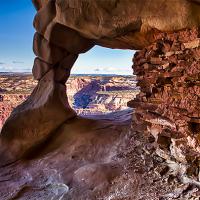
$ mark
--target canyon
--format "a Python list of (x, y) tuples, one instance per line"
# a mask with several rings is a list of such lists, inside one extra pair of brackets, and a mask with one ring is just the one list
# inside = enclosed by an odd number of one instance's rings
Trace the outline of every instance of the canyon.
[[(99, 114), (103, 114), (108, 113), (113, 111), (117, 111), (127, 109), (127, 102), (133, 99), (139, 93), (139, 89), (136, 85), (136, 76), (98, 75), (72, 75), (69, 79), (66, 84), (66, 91), (68, 95), (68, 100), (71, 107), (80, 115)], [(30, 74), (22, 73), (1, 73), (0, 78), (0, 130), (1, 128), (13, 109), (28, 98), (33, 90), (37, 83)]]
[[(23, 199), (106, 200), (170, 200), (174, 199), (187, 200), (198, 200), (200, 196), (200, 109), (200, 75), (200, 0), (182, 0), (170, 1), (146, 0), (142, 1), (134, 0), (78, 0), (32, 0), (37, 12), (33, 23), (36, 30), (33, 40), (33, 50), (36, 56), (33, 66), (32, 72), (37, 84), (24, 102), (14, 108), (2, 128), (0, 138), (0, 199)], [(75, 100), (70, 105), (66, 83), (70, 76), (71, 70), (79, 55), (92, 49), (96, 45), (110, 48), (138, 50), (133, 57), (133, 72), (136, 76), (137, 84), (131, 83), (132, 87), (140, 87), (138, 94), (128, 102), (128, 106), (132, 108), (105, 114), (78, 115), (75, 109), (89, 108), (93, 94), (92, 87), (99, 97), (93, 99), (101, 104), (100, 110), (107, 110), (106, 101), (101, 95), (107, 95), (109, 91), (109, 85), (118, 87), (118, 80), (114, 85), (106, 83), (107, 89), (102, 88), (98, 91), (100, 80), (95, 80), (93, 85), (89, 84), (80, 90), (74, 96)], [(79, 85), (85, 85), (88, 80), (80, 80)], [(123, 94), (111, 91), (112, 95), (120, 94), (120, 102)], [(125, 86), (123, 96), (129, 91)], [(72, 85), (72, 91), (77, 87)], [(73, 103), (76, 108), (72, 108)]]

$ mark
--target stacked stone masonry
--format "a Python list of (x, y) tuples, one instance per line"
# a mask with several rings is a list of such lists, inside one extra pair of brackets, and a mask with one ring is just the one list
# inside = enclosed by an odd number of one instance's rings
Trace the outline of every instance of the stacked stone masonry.
[(136, 99), (129, 102), (129, 106), (136, 108), (135, 121), (134, 129), (143, 130), (148, 135), (153, 135), (155, 139), (157, 147), (157, 153), (165, 159), (177, 162), (186, 165), (190, 163), (186, 169), (188, 175), (197, 177), (199, 172), (198, 168), (200, 160), (200, 76), (200, 41), (198, 29), (194, 29), (190, 30), (185, 30), (174, 33), (165, 33), (157, 34), (156, 37), (157, 41), (153, 44), (136, 53), (133, 60), (134, 64), (133, 66), (134, 72), (137, 75), (138, 85), (142, 91), (137, 95)]

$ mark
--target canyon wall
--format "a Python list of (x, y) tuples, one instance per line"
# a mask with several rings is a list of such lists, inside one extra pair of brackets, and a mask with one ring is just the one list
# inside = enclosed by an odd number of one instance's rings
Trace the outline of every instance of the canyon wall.
[[(90, 76), (71, 76), (66, 84), (66, 93), (68, 94), (68, 98), (70, 106), (80, 115), (101, 114), (124, 109), (127, 109), (127, 102), (134, 98), (138, 92), (138, 88), (136, 87), (136, 83), (135, 76), (101, 76), (96, 75)], [(11, 75), (7, 74), (8, 75), (0, 75), (0, 81), (1, 85), (0, 90), (0, 130), (3, 125), (13, 109), (28, 98), (30, 95), (37, 82), (33, 80), (32, 76), (20, 74), (16, 74)]]
[(134, 98), (139, 91), (139, 87), (136, 87), (136, 83), (135, 76), (131, 77), (132, 76), (100, 76), (92, 77), (88, 76), (90, 77), (85, 77), (72, 80), (69, 79), (67, 83), (67, 92), (70, 104), (74, 108), (78, 114), (84, 115), (91, 114), (99, 114), (126, 109), (128, 101)]

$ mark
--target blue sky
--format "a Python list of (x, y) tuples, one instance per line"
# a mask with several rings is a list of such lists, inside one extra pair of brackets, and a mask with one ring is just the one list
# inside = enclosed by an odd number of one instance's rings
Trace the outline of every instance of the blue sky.
[[(36, 11), (35, 10), (30, 0), (0, 0), (0, 63), (0, 71), (13, 71), (17, 72), (22, 71), (30, 72), (33, 64), (34, 56), (32, 49), (32, 42), (34, 31), (32, 23)], [(129, 50), (114, 50), (96, 46), (88, 52), (80, 55), (73, 68), (72, 73), (79, 73), (120, 74), (132, 74), (131, 65), (132, 58), (134, 52)]]

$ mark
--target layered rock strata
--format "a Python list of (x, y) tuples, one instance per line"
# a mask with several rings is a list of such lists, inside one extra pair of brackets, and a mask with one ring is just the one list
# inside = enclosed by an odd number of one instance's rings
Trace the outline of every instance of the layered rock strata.
[[(77, 114), (81, 115), (96, 114), (102, 114), (123, 109), (127, 109), (127, 102), (134, 98), (134, 96), (138, 93), (138, 89), (136, 86), (135, 76), (111, 76), (93, 75), (95, 76), (87, 75), (83, 76), (75, 75), (71, 75), (68, 80), (66, 84), (66, 91), (68, 98), (69, 105), (75, 110)], [(33, 80), (32, 75), (22, 73), (18, 74), (11, 74), (9, 73), (7, 74), (0, 75), (0, 130), (14, 108), (16, 107), (24, 101), (29, 97), (32, 91), (37, 84), (37, 81)]]
[(170, 162), (176, 162), (182, 165), (182, 171), (191, 177), (195, 177), (195, 181), (200, 181), (198, 177), (200, 173), (199, 169), (200, 157), (200, 71), (200, 46), (199, 29), (192, 29), (190, 30), (185, 30), (174, 33), (162, 33), (157, 35), (157, 41), (151, 45), (136, 53), (133, 62), (134, 73), (137, 74), (138, 86), (140, 86), (141, 92), (137, 95), (136, 99), (129, 102), (129, 106), (136, 108), (134, 127), (136, 129), (143, 130), (148, 135), (153, 135), (157, 146), (157, 154)]

